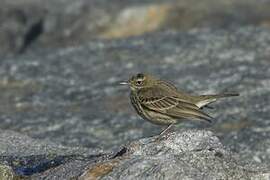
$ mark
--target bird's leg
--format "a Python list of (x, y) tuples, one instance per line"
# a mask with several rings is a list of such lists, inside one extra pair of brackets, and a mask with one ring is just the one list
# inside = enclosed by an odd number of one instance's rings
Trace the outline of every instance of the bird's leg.
[(165, 134), (169, 131), (173, 124), (171, 124), (161, 132), (159, 136), (163, 136)]
[(157, 141), (161, 140), (162, 136), (168, 133), (168, 132), (173, 125), (174, 124), (171, 124), (161, 132), (155, 141)]

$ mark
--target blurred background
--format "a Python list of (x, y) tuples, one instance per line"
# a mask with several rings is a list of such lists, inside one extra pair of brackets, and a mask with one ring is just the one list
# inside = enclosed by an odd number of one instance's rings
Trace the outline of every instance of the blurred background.
[(241, 97), (224, 100), (215, 104), (215, 109), (206, 111), (217, 119), (212, 126), (194, 123), (185, 123), (175, 127), (176, 132), (189, 128), (206, 128), (215, 132), (221, 139), (224, 144), (245, 158), (270, 164), (270, 142), (269, 138), (270, 124), (269, 92), (270, 80), (270, 0), (205, 0), (201, 1), (189, 0), (170, 0), (166, 1), (156, 0), (45, 0), (0, 0), (0, 107), (0, 130), (8, 134), (12, 131), (40, 140), (47, 140), (54, 143), (74, 147), (111, 149), (135, 139), (154, 135), (160, 132), (162, 128), (142, 120), (134, 111), (129, 101), (129, 89), (116, 85), (119, 81), (128, 79), (133, 73), (146, 72), (174, 83), (177, 87), (190, 93), (199, 94), (226, 92), (239, 92)]
[(35, 49), (46, 48), (60, 48), (80, 45), (95, 39), (104, 39), (108, 40), (117, 39), (126, 39), (129, 37), (139, 36), (160, 31), (166, 31), (170, 30), (177, 31), (187, 31), (196, 28), (209, 28), (226, 29), (238, 26), (244, 26), (253, 25), (255, 26), (269, 28), (270, 8), (269, 1), (265, 0), (260, 0), (256, 1), (252, 0), (228, 0), (224, 1), (204, 0), (205, 1), (183, 0), (154, 1), (148, 0), (143, 1), (127, 0), (115, 0), (111, 1), (103, 0), (80, 0), (76, 1), (68, 0), (49, 0), (45, 1), (37, 0), (15, 0), (11, 1), (5, 0), (1, 0), (0, 14), (1, 32), (0, 36), (1, 44), (0, 52), (2, 56), (21, 54)]

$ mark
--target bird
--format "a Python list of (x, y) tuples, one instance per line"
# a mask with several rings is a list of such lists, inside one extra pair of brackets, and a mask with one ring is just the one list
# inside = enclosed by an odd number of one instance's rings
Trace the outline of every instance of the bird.
[(130, 100), (137, 113), (144, 119), (154, 124), (167, 126), (159, 135), (160, 137), (167, 133), (170, 128), (175, 124), (185, 121), (185, 120), (200, 121), (211, 123), (214, 118), (202, 111), (203, 107), (209, 107), (208, 105), (212, 103), (221, 98), (236, 96), (240, 95), (237, 93), (225, 93), (210, 95), (192, 95), (180, 90), (175, 86), (171, 83), (160, 79), (148, 74), (143, 73), (139, 73), (132, 76), (126, 81), (120, 82), (121, 85), (128, 85), (130, 89)]

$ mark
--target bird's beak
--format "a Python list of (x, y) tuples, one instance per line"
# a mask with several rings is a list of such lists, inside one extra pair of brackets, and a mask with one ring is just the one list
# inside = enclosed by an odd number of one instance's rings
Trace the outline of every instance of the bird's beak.
[(130, 83), (126, 81), (122, 81), (124, 82), (121, 82), (118, 84), (123, 85), (128, 85)]

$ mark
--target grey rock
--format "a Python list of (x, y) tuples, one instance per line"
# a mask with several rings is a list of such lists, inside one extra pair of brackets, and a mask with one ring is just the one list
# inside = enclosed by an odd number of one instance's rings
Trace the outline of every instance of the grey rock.
[[(41, 179), (69, 179), (73, 178), (78, 179), (152, 179), (210, 179), (268, 179), (270, 175), (269, 171), (266, 167), (256, 163), (251, 163), (251, 161), (242, 159), (237, 154), (233, 153), (223, 146), (219, 140), (212, 132), (203, 130), (184, 130), (180, 132), (171, 133), (156, 141), (157, 136), (143, 139), (129, 143), (114, 153), (109, 153), (103, 157), (98, 155), (98, 151), (89, 150), (92, 157), (74, 156), (66, 161), (62, 161), (48, 169), (41, 169), (48, 166), (48, 161), (44, 162), (44, 167), (42, 163), (42, 158), (35, 162), (34, 157), (43, 152), (38, 148), (43, 147), (47, 158), (51, 156), (48, 149), (54, 149), (54, 153), (58, 154), (58, 158), (62, 154), (73, 154), (73, 148), (51, 145), (51, 143), (46, 143), (47, 148), (42, 145), (45, 142), (35, 140), (17, 133), (6, 132), (13, 135), (13, 137), (5, 137), (7, 144), (11, 143), (6, 160), (7, 161), (3, 161), (3, 156), (0, 155), (1, 162), (9, 162), (13, 155), (24, 157), (20, 162), (19, 159), (8, 165), (0, 165), (0, 177), (7, 179), (18, 179), (22, 178)], [(30, 170), (34, 171), (38, 166), (42, 171), (33, 174), (23, 174), (29, 176), (22, 176), (22, 171)], [(77, 148), (76, 154), (85, 154), (83, 148)], [(20, 153), (14, 152), (15, 148), (19, 149)], [(31, 156), (25, 157), (23, 156), (31, 152)], [(20, 163), (26, 163), (24, 166)], [(25, 146), (21, 145), (25, 142)], [(54, 163), (58, 163), (55, 159)]]
[(66, 155), (77, 154), (84, 155), (104, 153), (104, 151), (100, 149), (94, 149), (78, 147), (67, 147), (60, 145), (47, 141), (36, 140), (22, 134), (11, 131), (3, 131), (3, 129), (0, 133), (0, 155), (3, 156), (10, 156), (15, 155), (26, 156), (30, 156), (36, 154), (57, 154)]
[[(16, 0), (10, 1), (2, 0), (0, 8), (0, 122), (0, 178), (12, 179), (17, 178), (48, 179), (92, 178), (117, 179), (269, 179), (270, 157), (270, 108), (269, 104), (270, 68), (269, 59), (270, 55), (269, 0), (214, 1), (210, 0), (199, 2), (177, 0), (167, 1), (136, 1), (102, 0), (64, 0), (60, 1), (48, 0)], [(204, 110), (216, 118), (214, 124), (210, 125), (191, 123), (184, 123), (176, 126), (173, 133), (159, 142), (153, 142), (154, 138), (143, 138), (158, 134), (163, 128), (142, 120), (133, 110), (128, 99), (128, 89), (117, 85), (120, 80), (125, 80), (136, 72), (146, 72), (172, 82), (181, 89), (191, 93), (201, 94), (225, 92), (240, 92), (240, 97), (227, 99), (213, 104), (214, 110)]]
[(0, 170), (0, 179), (18, 179), (30, 177), (32, 175), (31, 179), (69, 179), (75, 177), (77, 177), (84, 172), (84, 169), (92, 163), (93, 163), (110, 158), (109, 154), (99, 149), (93, 149), (78, 147), (67, 147), (46, 141), (36, 140), (21, 134), (15, 132), (9, 131), (0, 131), (0, 163), (1, 161)]
[(92, 161), (89, 162), (85, 160), (73, 160), (73, 161), (65, 163), (62, 164), (54, 168), (48, 169), (47, 171), (35, 174), (32, 177), (31, 175), (31, 179), (35, 180), (46, 179), (50, 180), (69, 179), (76, 179), (87, 170), (87, 168), (90, 164), (94, 164), (94, 161), (90, 162)]
[[(270, 175), (269, 171), (263, 167), (258, 166), (245, 162), (225, 148), (220, 142), (218, 138), (209, 131), (188, 130), (180, 133), (174, 133), (169, 135), (161, 141), (155, 141), (156, 137), (144, 139), (133, 142), (127, 146), (126, 154), (122, 155), (117, 165), (115, 165), (109, 173), (100, 178), (102, 179), (199, 179), (232, 179), (236, 180), (241, 179), (268, 179)], [(81, 178), (92, 179), (94, 174), (92, 166), (87, 174), (86, 172)], [(105, 162), (108, 164), (111, 162)]]
[[(56, 49), (35, 49), (17, 57), (2, 58), (0, 62), (0, 102), (1, 136), (0, 141), (1, 163), (13, 167), (13, 160), (21, 162), (33, 161), (34, 166), (40, 159), (46, 162), (58, 162), (59, 171), (50, 166), (50, 170), (60, 172), (55, 176), (60, 178), (66, 165), (79, 162), (78, 169), (82, 169), (95, 161), (101, 161), (104, 157), (96, 157), (91, 160), (80, 161), (81, 155), (89, 156), (99, 154), (95, 149), (102, 149), (106, 152), (118, 149), (124, 143), (157, 134), (163, 129), (140, 119), (129, 104), (127, 88), (118, 86), (117, 81), (125, 80), (131, 75), (138, 72), (147, 72), (172, 82), (181, 89), (191, 93), (202, 94), (224, 92), (240, 92), (241, 96), (214, 103), (215, 110), (205, 110), (217, 120), (210, 126), (192, 123), (184, 123), (175, 127), (175, 131), (179, 133), (187, 128), (206, 129), (213, 131), (221, 140), (224, 145), (240, 156), (239, 160), (247, 160), (270, 167), (269, 150), (270, 145), (269, 124), (270, 113), (269, 106), (269, 88), (270, 70), (269, 66), (270, 48), (270, 33), (268, 28), (249, 26), (240, 27), (236, 26), (225, 30), (221, 29), (201, 28), (184, 32), (168, 31), (152, 33), (144, 36), (117, 40), (93, 40), (85, 44)], [(82, 171), (70, 172), (69, 176), (78, 176)], [(182, 162), (180, 156), (175, 165)], [(232, 167), (238, 168), (237, 164), (232, 163)], [(254, 178), (253, 173), (246, 175)], [(62, 157), (61, 162), (55, 159)], [(71, 156), (76, 152), (78, 156)], [(141, 163), (143, 159), (137, 159)]]
[(43, 33), (43, 21), (45, 10), (44, 8), (40, 7), (35, 3), (23, 3), (21, 2), (16, 5), (15, 0), (13, 3), (3, 1), (5, 2), (1, 2), (0, 13), (0, 38), (1, 44), (0, 53), (0, 57), (7, 56), (11, 54), (19, 54), (23, 52), (31, 43), (37, 39), (39, 35)]
[[(186, 33), (179, 33), (170, 31), (124, 40), (102, 41), (91, 41), (86, 45), (61, 49), (54, 51), (49, 50), (35, 53), (31, 53), (15, 58), (2, 59), (0, 69), (1, 81), (0, 85), (1, 113), (1, 128), (20, 132), (35, 138), (44, 139), (65, 145), (72, 146), (98, 147), (108, 149), (118, 146), (125, 142), (157, 134), (161, 131), (161, 128), (140, 119), (129, 104), (128, 89), (117, 85), (117, 81), (124, 80), (134, 73), (141, 72), (147, 72), (172, 82), (181, 89), (191, 93), (203, 94), (227, 91), (241, 93), (240, 97), (227, 99), (214, 104), (215, 109), (208, 112), (216, 119), (215, 124), (210, 126), (182, 123), (181, 127), (198, 128), (207, 128), (215, 131), (224, 143), (247, 158), (264, 163), (269, 163), (269, 116), (269, 79), (270, 75), (268, 58), (269, 54), (270, 34), (267, 29), (252, 27), (241, 27), (227, 30), (195, 29)], [(179, 126), (174, 130), (180, 130)]]
[(37, 0), (29, 0), (25, 1), (17, 0), (9, 1), (5, 0), (1, 0), (0, 15), (0, 38), (1, 42), (0, 49), (0, 56), (15, 55), (13, 54), (23, 53), (28, 49), (34, 50), (38, 48), (54, 48), (76, 46), (97, 38), (106, 39), (123, 38), (145, 34), (151, 32), (156, 32), (162, 30), (187, 30), (200, 27), (229, 28), (236, 25), (252, 25), (269, 27), (270, 12), (269, 14), (270, 0), (265, 0), (256, 1), (250, 0), (232, 0), (222, 1), (206, 0), (201, 2), (186, 0), (172, 0), (168, 1), (156, 0), (139, 1), (129, 0), (124, 1), (118, 0), (79, 0), (75, 1), (67, 0), (58, 1), (50, 0), (45, 1)]

